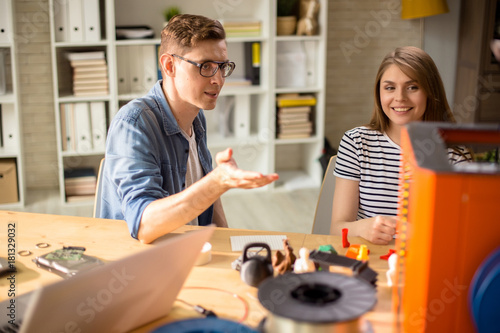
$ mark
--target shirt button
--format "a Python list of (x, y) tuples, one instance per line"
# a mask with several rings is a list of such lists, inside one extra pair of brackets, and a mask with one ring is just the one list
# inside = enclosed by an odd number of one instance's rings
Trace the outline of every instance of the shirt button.
[(185, 188), (185, 183), (183, 183), (182, 186), (182, 188)]
[(186, 154), (189, 153), (189, 149), (186, 149), (185, 152)]

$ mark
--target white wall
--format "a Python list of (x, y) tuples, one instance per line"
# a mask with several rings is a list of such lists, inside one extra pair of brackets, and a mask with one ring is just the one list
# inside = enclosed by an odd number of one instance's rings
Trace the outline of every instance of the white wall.
[(424, 33), (423, 48), (434, 60), (441, 74), (449, 103), (451, 107), (453, 106), (457, 58), (460, 11), (460, 0), (448, 0), (449, 13), (424, 18)]

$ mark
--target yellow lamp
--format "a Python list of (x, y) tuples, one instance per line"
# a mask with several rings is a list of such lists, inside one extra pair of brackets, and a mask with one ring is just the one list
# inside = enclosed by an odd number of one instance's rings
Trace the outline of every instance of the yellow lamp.
[(402, 0), (401, 19), (412, 19), (441, 14), (449, 12), (449, 9), (446, 0)]

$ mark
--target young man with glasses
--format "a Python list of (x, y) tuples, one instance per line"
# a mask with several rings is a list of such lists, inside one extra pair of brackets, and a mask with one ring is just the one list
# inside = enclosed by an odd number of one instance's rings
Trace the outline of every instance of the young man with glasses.
[(242, 170), (237, 167), (230, 148), (215, 155), (217, 167), (212, 170), (212, 158), (207, 146), (206, 122), (203, 110), (214, 109), (225, 80), (235, 68), (235, 64), (228, 59), (224, 28), (218, 21), (195, 15), (178, 15), (170, 20), (162, 32), (159, 59), (163, 79), (158, 81), (148, 94), (123, 106), (114, 118), (108, 132), (105, 161), (102, 173), (102, 197), (99, 218), (125, 219), (132, 236), (147, 244), (185, 224), (206, 225), (214, 223), (218, 226), (228, 226), (222, 207), (220, 196), (231, 188), (254, 188), (264, 186), (279, 178), (277, 174), (266, 175), (256, 172)]

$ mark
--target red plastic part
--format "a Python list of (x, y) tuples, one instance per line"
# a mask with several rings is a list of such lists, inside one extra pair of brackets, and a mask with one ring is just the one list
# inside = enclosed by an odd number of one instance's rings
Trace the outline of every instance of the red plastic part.
[(350, 244), (347, 238), (348, 233), (348, 229), (347, 228), (343, 228), (342, 231), (342, 244), (343, 248), (347, 248), (351, 245)]
[(395, 249), (389, 249), (389, 252), (387, 254), (383, 255), (380, 256), (380, 259), (385, 260), (389, 260), (387, 259), (391, 256), (390, 255), (396, 252)]

